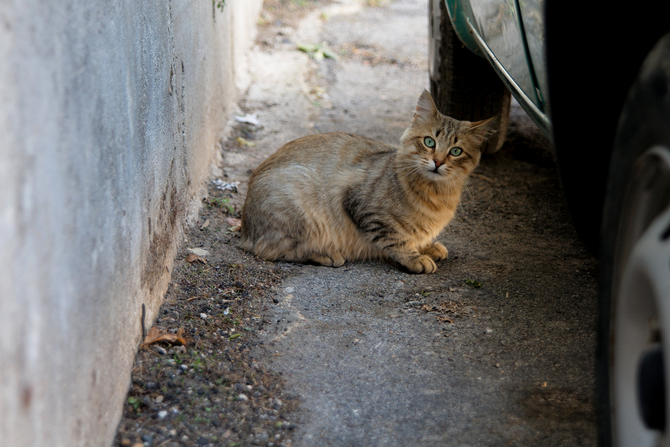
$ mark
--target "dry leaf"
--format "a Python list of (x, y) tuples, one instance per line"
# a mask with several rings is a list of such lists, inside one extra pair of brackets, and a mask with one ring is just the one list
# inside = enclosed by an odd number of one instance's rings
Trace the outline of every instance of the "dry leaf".
[(436, 316), (436, 319), (439, 321), (444, 322), (453, 323), (453, 320), (447, 317), (443, 316)]
[(186, 257), (186, 261), (189, 263), (198, 262), (205, 264), (207, 263), (207, 260), (203, 258), (192, 253)]
[(209, 227), (210, 223), (210, 220), (209, 219), (205, 220), (205, 221), (200, 228), (201, 230), (206, 228)]
[(249, 141), (241, 137), (237, 137), (236, 140), (239, 146), (244, 147), (252, 147), (256, 145), (256, 143)]
[(226, 217), (226, 223), (231, 227), (229, 231), (239, 231), (241, 227), (241, 219), (228, 217), (227, 219)]
[(157, 343), (164, 342), (175, 344), (186, 345), (186, 340), (182, 336), (183, 332), (183, 328), (179, 328), (176, 334), (171, 333), (162, 330), (154, 326), (150, 329), (141, 346), (141, 347)]

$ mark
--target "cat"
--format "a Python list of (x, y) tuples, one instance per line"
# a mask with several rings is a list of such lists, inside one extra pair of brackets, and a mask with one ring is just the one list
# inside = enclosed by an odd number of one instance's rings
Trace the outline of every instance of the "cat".
[(425, 91), (420, 95), (411, 124), (402, 134), (398, 148), (365, 137), (338, 132), (307, 136), (288, 143), (272, 155), (252, 172), (242, 214), (239, 246), (265, 260), (310, 263), (338, 267), (347, 261), (385, 259), (412, 273), (432, 273), (436, 271), (436, 262), (447, 258), (448, 250), (434, 239), (454, 216), (466, 179), (479, 163), (482, 144), (495, 132), (495, 118), (476, 122), (460, 121), (440, 114), (429, 92)]

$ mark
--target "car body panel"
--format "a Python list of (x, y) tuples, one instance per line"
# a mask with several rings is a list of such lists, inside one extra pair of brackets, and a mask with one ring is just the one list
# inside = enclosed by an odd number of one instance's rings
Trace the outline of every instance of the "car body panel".
[[(465, 46), (488, 60), (520, 104), (548, 137), (552, 137), (551, 124), (547, 115), (548, 105), (546, 101), (547, 82), (544, 73), (543, 29), (542, 0), (525, 1), (522, 10), (527, 17), (522, 20), (519, 5), (516, 0), (444, 0), (454, 29)], [(526, 42), (526, 31), (530, 33)], [(538, 75), (543, 78), (538, 81)]]
[(526, 46), (531, 69), (534, 75), (534, 79), (536, 86), (536, 91), (539, 103), (544, 111), (549, 111), (548, 100), (548, 86), (546, 73), (544, 31), (544, 0), (525, 0), (519, 3), (520, 13), (522, 20), (523, 30), (526, 41)]

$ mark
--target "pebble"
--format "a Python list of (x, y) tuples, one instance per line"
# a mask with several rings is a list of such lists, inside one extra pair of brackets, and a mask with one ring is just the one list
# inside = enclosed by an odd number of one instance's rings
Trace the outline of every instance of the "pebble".
[(269, 436), (267, 432), (261, 431), (256, 434), (252, 442), (255, 445), (266, 445), (269, 440)]
[(237, 398), (237, 400), (245, 402), (249, 400), (248, 396), (247, 396), (244, 394), (239, 394)]
[(167, 416), (168, 412), (164, 410), (163, 410), (158, 413), (158, 417), (161, 419), (165, 418)]
[(155, 346), (155, 349), (157, 353), (161, 355), (165, 355), (167, 354), (167, 350), (164, 348), (160, 346)]
[(179, 368), (183, 371), (189, 370), (188, 369), (188, 365), (184, 364), (180, 365)]
[(203, 313), (201, 313), (200, 316), (203, 320), (206, 320), (208, 318), (207, 314)]
[(187, 250), (191, 253), (201, 257), (206, 257), (210, 255), (210, 252), (204, 249), (200, 248), (188, 248)]
[(155, 398), (155, 402), (158, 403), (162, 403), (164, 399), (164, 396), (163, 395), (159, 395)]
[(141, 440), (145, 443), (148, 443), (150, 446), (153, 442), (153, 438), (151, 435), (145, 434), (141, 436)]

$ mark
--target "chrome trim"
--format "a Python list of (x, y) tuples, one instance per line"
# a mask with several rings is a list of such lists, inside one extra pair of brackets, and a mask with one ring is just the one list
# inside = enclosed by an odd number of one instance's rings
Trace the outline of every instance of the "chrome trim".
[(471, 34), (475, 39), (480, 48), (494, 68), (501, 76), (503, 82), (512, 93), (519, 101), (523, 108), (529, 112), (529, 115), (542, 131), (551, 139), (553, 139), (552, 126), (547, 116), (531, 99), (521, 88), (507, 72), (503, 65), (499, 61), (479, 34), (469, 18), (466, 21)]

